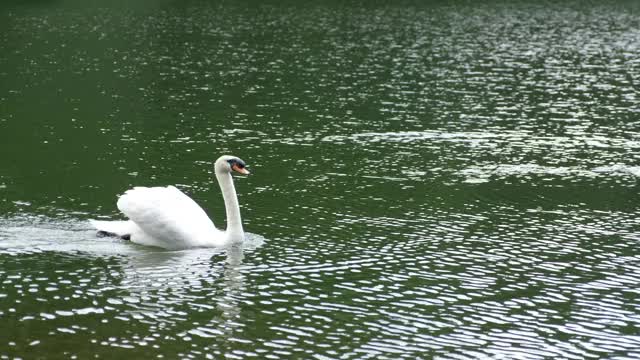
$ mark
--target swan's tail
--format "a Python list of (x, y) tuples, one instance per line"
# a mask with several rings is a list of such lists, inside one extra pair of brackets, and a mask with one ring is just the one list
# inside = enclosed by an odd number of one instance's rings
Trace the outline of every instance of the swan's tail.
[(135, 229), (135, 225), (132, 220), (120, 221), (102, 221), (90, 219), (89, 221), (92, 226), (98, 230), (99, 234), (110, 236), (117, 236), (126, 239), (130, 238), (131, 233)]

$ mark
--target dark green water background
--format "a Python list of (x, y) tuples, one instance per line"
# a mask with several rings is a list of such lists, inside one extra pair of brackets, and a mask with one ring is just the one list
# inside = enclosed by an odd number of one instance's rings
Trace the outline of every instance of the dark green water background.
[[(640, 357), (640, 224), (637, 216), (640, 136), (640, 7), (636, 2), (314, 1), (5, 1), (0, 4), (0, 358), (64, 358), (365, 359), (432, 358), (583, 359)], [(175, 184), (196, 199), (223, 228), (224, 210), (218, 187), (212, 180), (212, 160), (228, 152), (247, 161), (253, 175), (235, 180), (250, 241), (244, 249), (164, 252), (94, 235), (86, 218), (118, 218), (115, 197), (133, 185), (152, 186)]]

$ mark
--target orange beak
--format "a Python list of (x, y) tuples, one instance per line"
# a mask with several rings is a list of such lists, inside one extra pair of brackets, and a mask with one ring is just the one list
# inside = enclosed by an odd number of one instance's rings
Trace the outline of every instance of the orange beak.
[(247, 175), (251, 173), (245, 168), (241, 168), (236, 165), (233, 165), (232, 168), (235, 171), (241, 174)]

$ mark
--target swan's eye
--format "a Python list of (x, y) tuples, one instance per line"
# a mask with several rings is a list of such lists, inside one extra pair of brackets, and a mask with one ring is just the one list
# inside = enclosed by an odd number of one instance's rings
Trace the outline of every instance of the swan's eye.
[(242, 174), (249, 174), (249, 172), (245, 169), (246, 165), (245, 164), (242, 160), (238, 159), (230, 159), (232, 160), (228, 160), (229, 165), (232, 170)]

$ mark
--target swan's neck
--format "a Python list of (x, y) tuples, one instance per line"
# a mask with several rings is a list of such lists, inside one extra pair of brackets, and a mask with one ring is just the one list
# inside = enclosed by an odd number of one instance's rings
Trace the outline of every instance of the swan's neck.
[(225, 204), (227, 224), (226, 233), (229, 238), (241, 240), (244, 236), (238, 200), (231, 174), (227, 172), (228, 173), (215, 173), (221, 189)]

